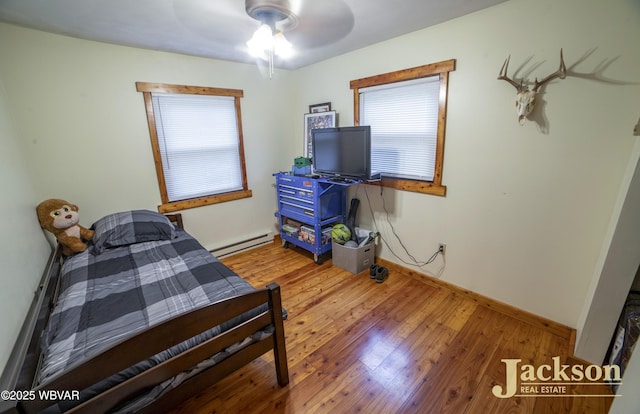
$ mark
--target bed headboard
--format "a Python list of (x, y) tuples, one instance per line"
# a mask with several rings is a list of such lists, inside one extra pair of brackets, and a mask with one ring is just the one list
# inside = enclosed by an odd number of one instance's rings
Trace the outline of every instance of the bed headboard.
[(174, 213), (172, 214), (165, 214), (166, 217), (173, 223), (179, 227), (183, 229), (184, 229), (182, 217), (181, 213)]

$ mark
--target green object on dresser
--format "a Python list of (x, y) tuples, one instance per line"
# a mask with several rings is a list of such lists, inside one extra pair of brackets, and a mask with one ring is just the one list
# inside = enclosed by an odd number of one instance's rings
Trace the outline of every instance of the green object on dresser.
[(311, 158), (302, 157), (298, 157), (294, 159), (294, 163), (295, 167), (300, 168), (307, 166), (309, 166), (313, 163), (312, 162)]

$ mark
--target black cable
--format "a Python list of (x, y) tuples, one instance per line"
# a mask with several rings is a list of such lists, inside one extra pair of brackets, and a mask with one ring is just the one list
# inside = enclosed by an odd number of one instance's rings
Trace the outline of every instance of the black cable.
[[(393, 234), (408, 257), (410, 258), (412, 262), (410, 262), (399, 256), (380, 233), (380, 238), (385, 245), (389, 250), (393, 256), (406, 265), (414, 265), (420, 268), (432, 263), (437, 257), (440, 252), (439, 247), (427, 261), (422, 262), (417, 259), (410, 253), (398, 234), (397, 233), (393, 225), (389, 219), (389, 213), (386, 207), (383, 195), (383, 187), (381, 184), (380, 189), (380, 196), (382, 200), (382, 205), (385, 212), (387, 224), (389, 225)], [(364, 189), (373, 223), (378, 231), (381, 227), (377, 224), (370, 199), (366, 187)], [(358, 184), (358, 190), (360, 187)]]

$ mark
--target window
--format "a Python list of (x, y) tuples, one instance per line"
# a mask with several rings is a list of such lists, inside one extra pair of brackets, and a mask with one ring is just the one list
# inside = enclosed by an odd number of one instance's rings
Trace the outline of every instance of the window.
[(448, 74), (455, 69), (455, 59), (351, 81), (350, 86), (354, 91), (354, 117), (356, 125), (370, 125), (372, 133), (372, 169), (382, 173), (382, 185), (399, 189), (443, 196), (446, 196), (446, 186), (442, 185), (447, 92), (448, 88)]
[(253, 194), (247, 187), (241, 123), (240, 100), (244, 91), (238, 90), (136, 82), (137, 91), (143, 92), (154, 158), (162, 202), (159, 212), (168, 212), (249, 197)]

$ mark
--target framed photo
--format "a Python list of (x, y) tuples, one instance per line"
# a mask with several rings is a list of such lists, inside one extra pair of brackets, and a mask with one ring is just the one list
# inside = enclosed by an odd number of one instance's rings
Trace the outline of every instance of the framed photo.
[(313, 153), (311, 132), (313, 129), (330, 128), (336, 126), (336, 111), (326, 111), (324, 112), (304, 114), (305, 119), (304, 123), (305, 129), (304, 134), (304, 145), (305, 157), (312, 158)]
[(309, 113), (315, 113), (326, 112), (331, 111), (331, 105), (330, 101), (325, 103), (317, 104), (309, 106)]

